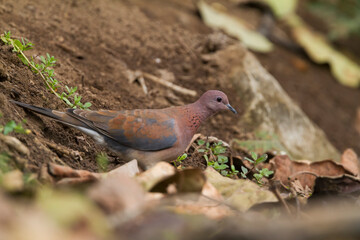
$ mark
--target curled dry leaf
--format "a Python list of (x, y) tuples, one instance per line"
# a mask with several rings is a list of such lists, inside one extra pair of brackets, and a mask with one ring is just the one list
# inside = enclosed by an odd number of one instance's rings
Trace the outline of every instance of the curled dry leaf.
[(94, 181), (99, 179), (101, 175), (97, 173), (93, 173), (89, 171), (85, 170), (77, 170), (70, 168), (72, 167), (58, 165), (58, 164), (49, 163), (48, 166), (48, 171), (50, 175), (50, 176), (54, 177), (55, 182), (58, 184), (64, 185), (71, 184), (75, 184)]
[(185, 169), (176, 172), (175, 174), (169, 177), (164, 179), (156, 184), (155, 186), (151, 188), (150, 192), (154, 192), (169, 193), (169, 187), (173, 187), (172, 192), (173, 193), (200, 192), (201, 192), (206, 180), (205, 176), (201, 169)]
[(356, 164), (357, 159), (356, 155), (352, 150), (347, 149), (342, 156), (342, 160), (341, 164), (328, 160), (321, 161), (315, 162), (311, 162), (306, 160), (298, 161), (291, 161), (288, 156), (284, 155), (280, 156), (277, 156), (270, 161), (273, 170), (275, 170), (273, 180), (280, 180), (284, 185), (290, 186), (291, 181), (296, 179), (300, 182), (303, 187), (307, 186), (313, 189), (315, 182), (316, 178), (321, 176), (325, 177), (337, 177), (341, 176), (345, 174), (351, 174), (355, 175), (359, 171)]
[(344, 168), (353, 175), (355, 176), (359, 176), (359, 160), (357, 154), (351, 149), (346, 149), (342, 155), (341, 158), (341, 163)]
[(176, 173), (176, 169), (170, 164), (166, 162), (159, 162), (153, 167), (144, 172), (143, 172), (136, 176), (136, 180), (146, 189), (144, 190), (149, 190), (153, 187), (159, 182), (175, 174)]
[(135, 159), (114, 169), (107, 173), (103, 173), (103, 176), (123, 175), (125, 174), (126, 176), (131, 177), (132, 177), (140, 173), (140, 169), (139, 169), (137, 160)]
[(345, 175), (333, 177), (326, 176), (322, 177), (318, 177), (315, 182), (314, 192), (313, 195), (323, 194), (327, 194), (332, 196), (340, 194), (342, 195), (347, 194), (351, 194), (356, 193), (357, 197), (360, 190), (360, 179), (350, 175), (346, 174)]
[[(58, 184), (75, 184), (89, 182), (98, 180), (102, 178), (106, 178), (108, 176), (125, 175), (131, 177), (135, 176), (139, 171), (137, 160), (133, 160), (129, 162), (115, 169), (114, 169), (107, 173), (96, 173), (85, 170), (77, 170), (70, 168), (72, 167), (58, 165), (58, 164), (49, 163), (47, 169), (48, 172), (53, 179)], [(42, 170), (40, 177), (50, 180), (48, 176)]]

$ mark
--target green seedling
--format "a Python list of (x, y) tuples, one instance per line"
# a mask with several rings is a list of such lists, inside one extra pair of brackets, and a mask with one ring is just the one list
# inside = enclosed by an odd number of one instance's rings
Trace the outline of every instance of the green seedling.
[(257, 173), (255, 173), (254, 176), (258, 183), (261, 184), (262, 184), (262, 181), (261, 181), (263, 177), (269, 178), (268, 177), (273, 174), (273, 171), (266, 169), (268, 168), (264, 168), (260, 170), (256, 170), (259, 172)]
[(109, 162), (108, 155), (106, 153), (102, 152), (100, 153), (96, 156), (96, 160), (98, 167), (101, 172), (106, 172), (108, 170), (108, 166)]
[(249, 171), (246, 167), (242, 166), (240, 175), (244, 178), (246, 179), (247, 178), (247, 174), (253, 170), (257, 171), (253, 175), (259, 185), (263, 184), (262, 179), (262, 178), (266, 177), (267, 178), (274, 173), (274, 172), (266, 168), (260, 169), (260, 171), (257, 167), (257, 165), (267, 160), (268, 156), (267, 154), (264, 154), (259, 157), (258, 156), (255, 152), (250, 152), (252, 159), (245, 157), (245, 161), (246, 160), (253, 164), (253, 166), (251, 170)]
[(176, 168), (180, 166), (181, 166), (181, 165), (183, 161), (184, 160), (186, 159), (188, 155), (185, 153), (181, 155), (177, 157), (178, 158), (174, 161), (173, 162), (173, 163)]
[(222, 142), (220, 141), (216, 143), (214, 143), (211, 147), (209, 142), (205, 142), (205, 141), (201, 139), (197, 141), (197, 144), (202, 147), (198, 149), (198, 152), (203, 153), (205, 154), (203, 156), (207, 162), (207, 165), (212, 167), (219, 172), (224, 176), (231, 177), (236, 176), (239, 172), (240, 171), (236, 170), (234, 165), (231, 165), (231, 168), (227, 163), (229, 162), (228, 157), (223, 155), (226, 151), (226, 147), (224, 147)]
[(9, 154), (5, 152), (1, 152), (0, 155), (0, 178), (1, 176), (1, 175), (12, 170), (12, 167), (10, 165), (11, 158)]
[(20, 40), (11, 38), (11, 32), (9, 31), (1, 35), (0, 38), (6, 45), (11, 45), (13, 48), (13, 52), (17, 53), (17, 55), (25, 65), (29, 67), (35, 74), (39, 74), (47, 87), (53, 94), (59, 98), (65, 103), (72, 108), (76, 108), (87, 109), (91, 106), (91, 102), (81, 103), (81, 97), (76, 92), (78, 87), (71, 87), (65, 86), (66, 91), (59, 94), (58, 90), (60, 86), (59, 81), (55, 77), (55, 73), (53, 68), (56, 64), (56, 60), (54, 56), (50, 56), (47, 52), (46, 57), (40, 56), (40, 61), (41, 62), (37, 63), (32, 56), (30, 61), (24, 52), (32, 49), (34, 45), (29, 41), (25, 38)]
[[(27, 129), (24, 129), (21, 123), (17, 123), (13, 120), (12, 120), (8, 122), (3, 126), (4, 125), (0, 125), (0, 133), (3, 133), (5, 135), (10, 134), (8, 133), (14, 132), (18, 133), (27, 134), (31, 133), (31, 130)], [(23, 120), (23, 123), (26, 123), (26, 120)]]

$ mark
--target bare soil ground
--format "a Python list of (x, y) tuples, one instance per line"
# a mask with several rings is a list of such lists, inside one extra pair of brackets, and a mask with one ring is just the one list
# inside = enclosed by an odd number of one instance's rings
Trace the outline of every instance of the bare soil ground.
[[(175, 93), (160, 85), (147, 81), (149, 94), (145, 95), (140, 85), (128, 83), (127, 70), (139, 70), (159, 76), (159, 70), (164, 69), (175, 75), (175, 84), (195, 90), (200, 94), (208, 89), (220, 89), (227, 93), (233, 106), (241, 113), (241, 101), (233, 89), (222, 81), (223, 71), (217, 66), (209, 65), (200, 55), (214, 51), (221, 47), (214, 44), (212, 31), (204, 25), (192, 1), (164, 1), (160, 0), (148, 1), (80, 0), (50, 1), (40, 0), (36, 2), (24, 0), (14, 1), (0, 0), (0, 25), (3, 31), (11, 31), (15, 37), (25, 37), (33, 42), (36, 47), (27, 53), (34, 57), (50, 53), (59, 61), (55, 69), (58, 80), (67, 85), (80, 87), (78, 91), (85, 101), (93, 103), (92, 109), (115, 109), (158, 108), (189, 103), (197, 98)], [(13, 106), (8, 100), (12, 99), (45, 107), (62, 110), (66, 106), (47, 90), (39, 77), (32, 73), (7, 46), (0, 45), (0, 109), (3, 115), (0, 120), (2, 124), (12, 119), (16, 120), (27, 119), (26, 127), (34, 132), (29, 135), (16, 136), (30, 148), (30, 163), (34, 169), (54, 158), (59, 158), (71, 167), (97, 171), (96, 154), (107, 149), (95, 145), (92, 139), (73, 129)], [(360, 135), (356, 133), (353, 127), (356, 109), (359, 105), (360, 91), (340, 86), (331, 76), (327, 67), (314, 65), (305, 57), (298, 56), (279, 47), (269, 55), (257, 55), (261, 61), (316, 124), (324, 130), (333, 144), (341, 150), (351, 146), (360, 153)], [(199, 131), (205, 135), (212, 135), (227, 141), (242, 135), (244, 131), (234, 124), (238, 116), (234, 116), (230, 113), (223, 113), (210, 120)], [(115, 154), (108, 152), (112, 168), (122, 162)], [(234, 43), (234, 39), (226, 38), (221, 42), (224, 46)], [(304, 61), (305, 69), (297, 67), (296, 61)], [(0, 145), (0, 149), (7, 148)]]

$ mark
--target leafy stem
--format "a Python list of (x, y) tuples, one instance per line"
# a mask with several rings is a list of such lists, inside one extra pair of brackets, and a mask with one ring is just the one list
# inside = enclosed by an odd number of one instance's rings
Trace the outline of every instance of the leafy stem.
[[(73, 108), (78, 108), (86, 109), (90, 107), (92, 104), (88, 102), (84, 104), (80, 102), (82, 97), (76, 94), (77, 87), (71, 87), (65, 86), (67, 92), (62, 92), (60, 95), (56, 92), (58, 88), (58, 83), (59, 83), (55, 77), (55, 73), (53, 69), (50, 69), (50, 67), (54, 67), (56, 63), (56, 59), (52, 56), (50, 56), (47, 52), (46, 57), (40, 55), (41, 63), (37, 64), (32, 57), (31, 62), (24, 52), (33, 48), (33, 44), (26, 39), (21, 38), (21, 41), (17, 39), (12, 39), (10, 31), (9, 31), (0, 36), (0, 38), (4, 43), (13, 47), (13, 52), (17, 52), (17, 55), (25, 65), (29, 67), (35, 74), (39, 74), (44, 81), (46, 85), (54, 95), (62, 100), (66, 104)], [(72, 103), (70, 97), (74, 98)]]

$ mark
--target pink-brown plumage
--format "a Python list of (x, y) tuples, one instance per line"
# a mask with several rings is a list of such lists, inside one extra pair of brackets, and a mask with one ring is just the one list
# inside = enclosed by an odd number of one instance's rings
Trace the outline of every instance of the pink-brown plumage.
[(22, 107), (52, 118), (58, 121), (76, 128), (90, 135), (96, 139), (98, 143), (103, 144), (114, 150), (127, 160), (137, 159), (143, 167), (148, 167), (160, 161), (169, 161), (174, 160), (183, 152), (202, 123), (211, 116), (220, 110), (229, 109), (235, 113), (237, 112), (230, 105), (227, 97), (223, 92), (215, 90), (210, 90), (205, 93), (195, 102), (191, 104), (182, 106), (159, 109), (141, 109), (117, 111), (104, 110), (96, 111), (91, 111), (76, 109), (69, 109), (65, 112), (61, 112), (14, 101), (13, 102)]

